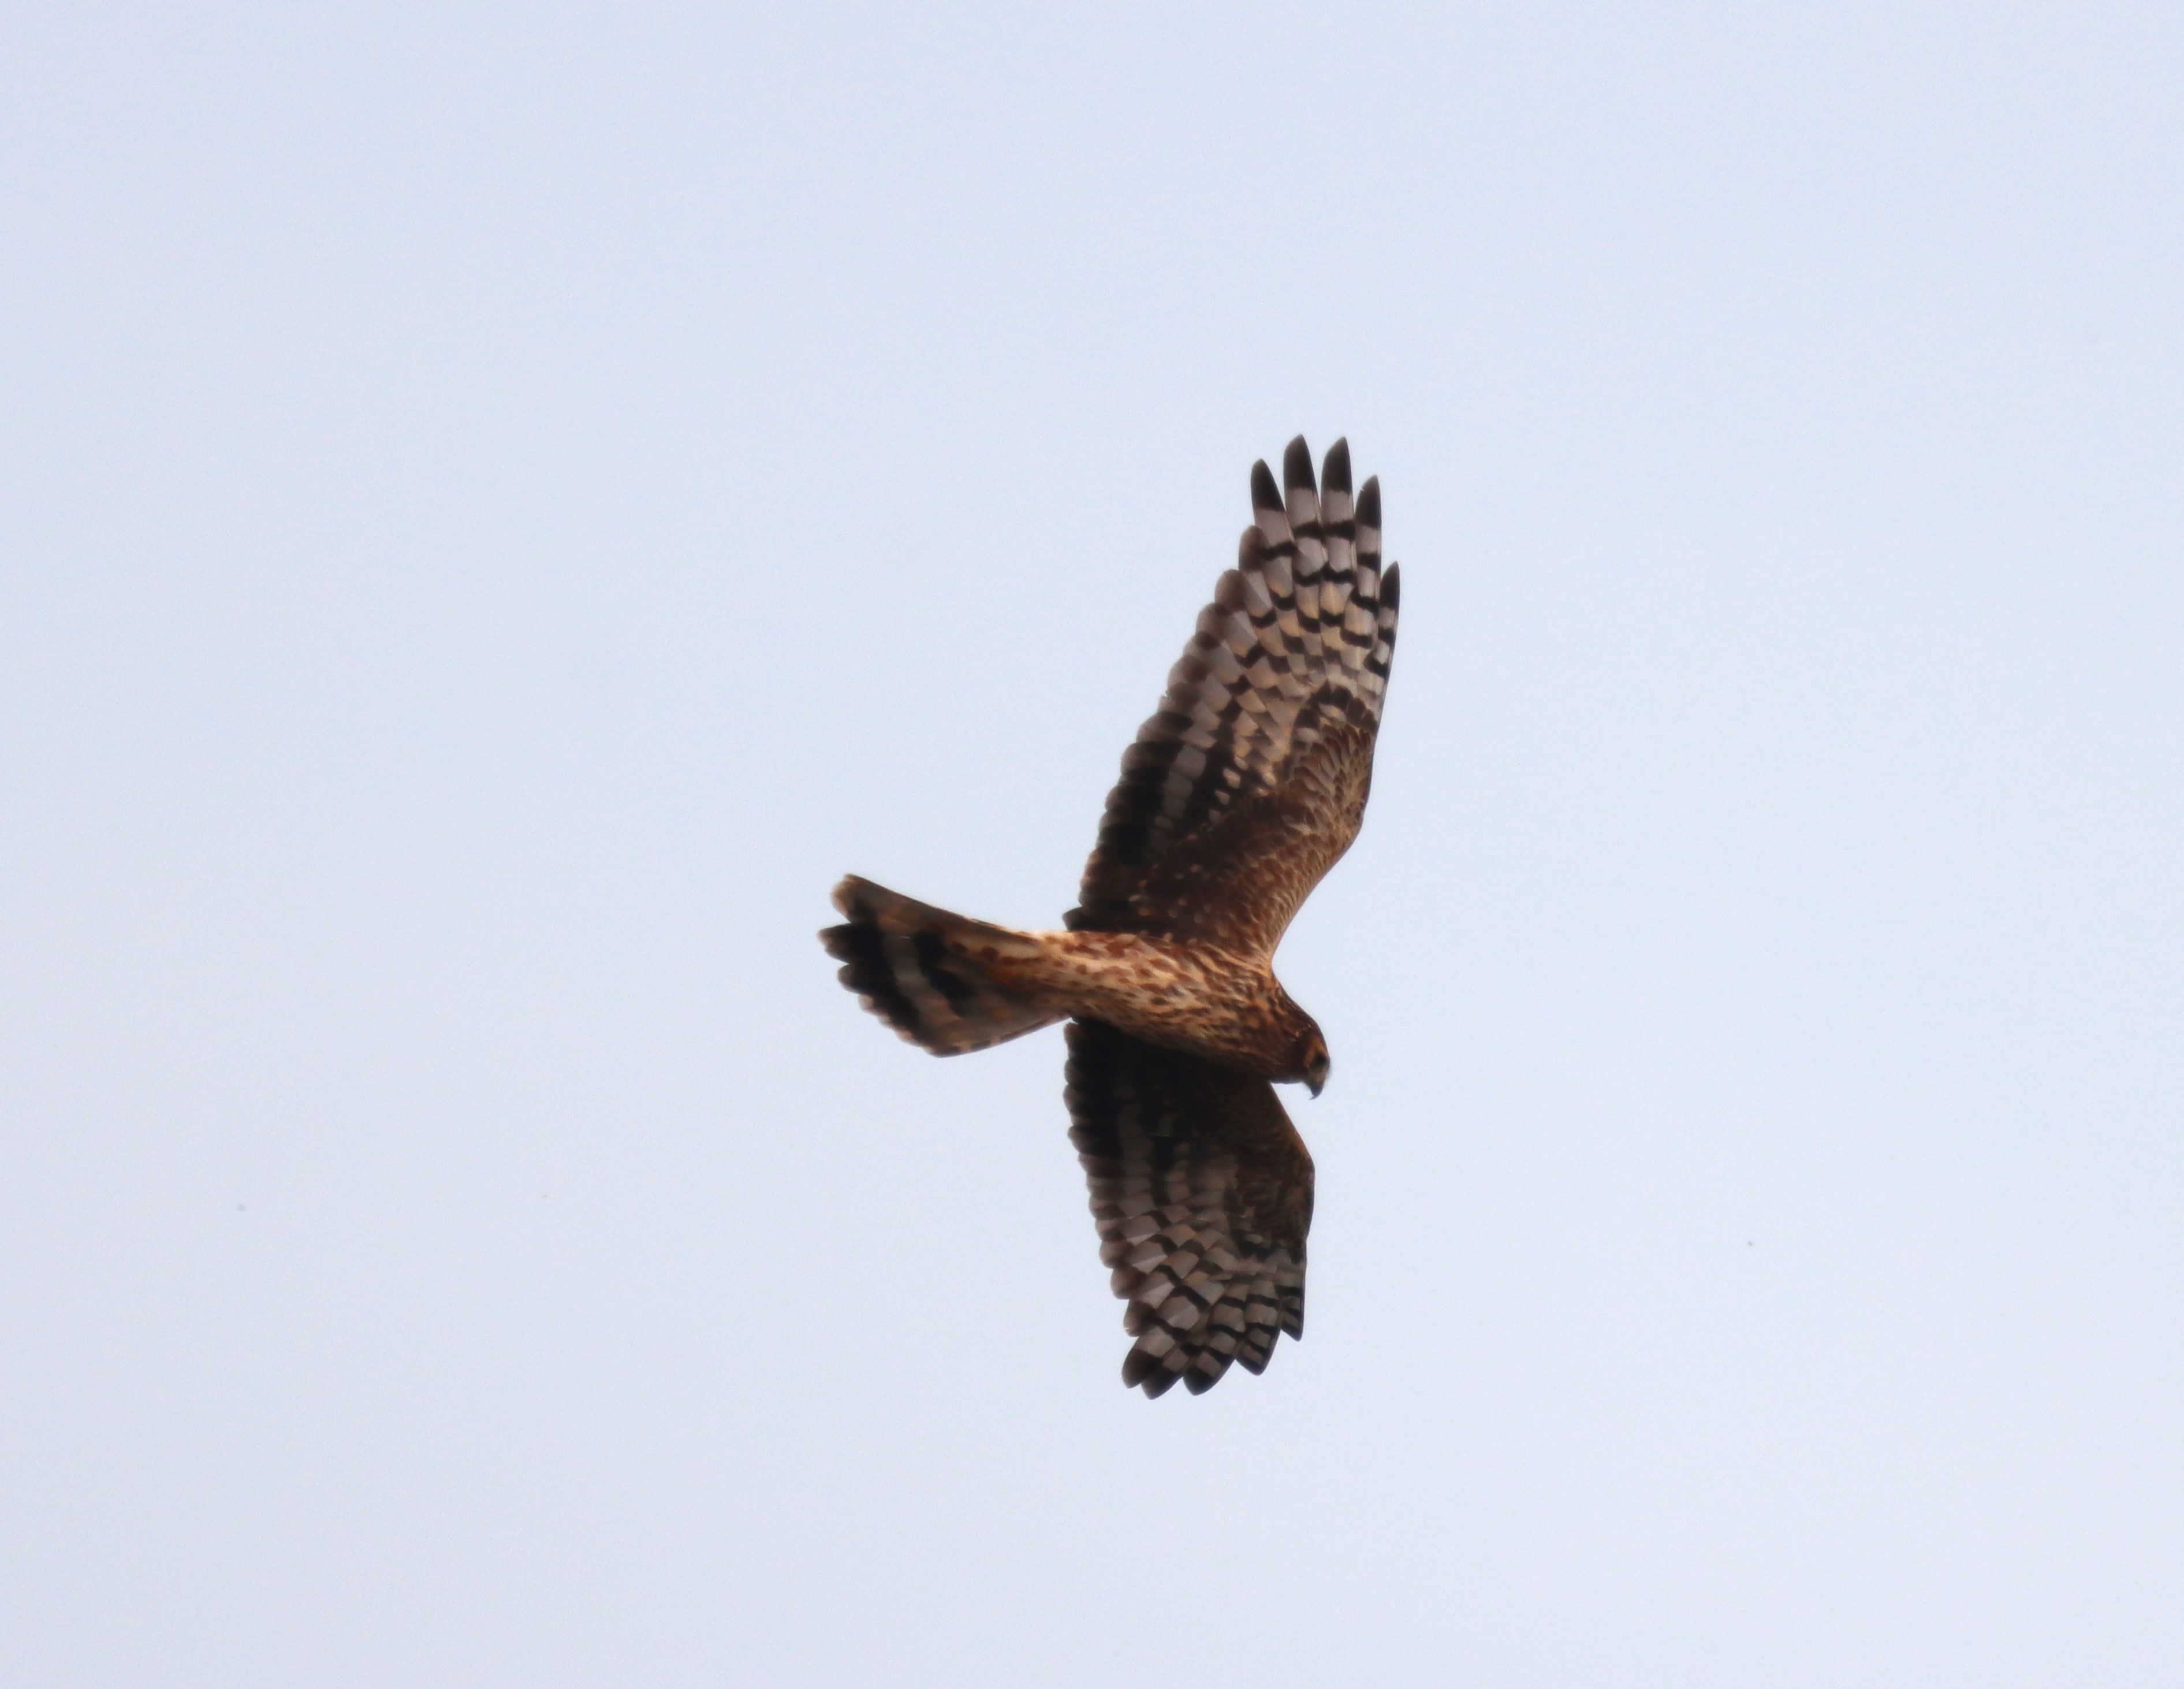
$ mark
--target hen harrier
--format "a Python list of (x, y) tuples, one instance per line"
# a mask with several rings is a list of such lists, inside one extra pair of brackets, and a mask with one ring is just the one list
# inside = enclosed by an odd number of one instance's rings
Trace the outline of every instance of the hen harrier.
[(1301, 438), (1284, 454), (1285, 497), (1262, 460), (1251, 472), (1254, 519), (1151, 716), (1127, 751), (1065, 932), (1022, 932), (961, 917), (850, 876), (833, 894), (845, 923), (822, 933), (844, 985), (908, 1040), (938, 1056), (985, 1048), (1067, 1017), (1067, 1101), (1114, 1292), (1127, 1300), (1124, 1382), (1156, 1397), (1179, 1379), (1202, 1393), (1235, 1361), (1262, 1372), (1281, 1332), (1301, 1338), (1314, 1165), (1269, 1082), (1301, 1080), (1318, 1096), (1330, 1067), (1321, 1029), (1276, 981), (1270, 962), (1296, 909), (1357, 836), (1364, 809), (1398, 617), (1398, 571), (1382, 571), (1378, 479), (1352, 494), (1347, 442), (1334, 444), (1318, 488)]

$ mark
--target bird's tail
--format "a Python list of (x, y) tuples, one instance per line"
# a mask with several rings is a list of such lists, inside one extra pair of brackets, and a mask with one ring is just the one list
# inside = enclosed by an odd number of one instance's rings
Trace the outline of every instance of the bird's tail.
[(889, 1023), (905, 1039), (936, 1055), (950, 1055), (989, 1047), (1052, 1023), (1067, 1014), (997, 978), (1011, 962), (1035, 962), (1044, 952), (1032, 934), (978, 922), (916, 901), (851, 875), (835, 887), (833, 901), (847, 920), (819, 934), (827, 951), (844, 963), (838, 977), (866, 1008)]

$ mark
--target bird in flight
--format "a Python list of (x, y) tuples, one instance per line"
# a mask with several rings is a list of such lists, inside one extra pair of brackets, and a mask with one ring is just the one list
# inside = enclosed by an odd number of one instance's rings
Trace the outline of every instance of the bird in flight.
[(844, 921), (820, 934), (847, 988), (907, 1040), (938, 1056), (983, 1049), (1067, 1019), (1066, 1100), (1101, 1246), (1132, 1338), (1122, 1380), (1156, 1397), (1180, 1380), (1195, 1394), (1219, 1381), (1233, 1361), (1262, 1372), (1280, 1333), (1301, 1338), (1314, 1167), (1273, 1084), (1302, 1081), (1317, 1097), (1330, 1070), (1323, 1034), (1273, 976), (1272, 956), (1297, 909), (1359, 832), (1399, 614), (1399, 571), (1383, 567), (1378, 479), (1352, 492), (1347, 442), (1336, 441), (1318, 479), (1302, 438), (1288, 445), (1280, 488), (1262, 460), (1251, 475), (1254, 520), (1169, 679), (1161, 705), (1126, 751), (1073, 908), (1059, 932), (1017, 931), (942, 911), (852, 876), (833, 892)]

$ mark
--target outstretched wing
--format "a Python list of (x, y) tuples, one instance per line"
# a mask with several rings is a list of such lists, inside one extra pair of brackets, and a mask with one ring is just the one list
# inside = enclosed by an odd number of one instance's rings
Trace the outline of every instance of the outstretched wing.
[(1157, 1397), (1180, 1378), (1195, 1394), (1212, 1387), (1235, 1360), (1255, 1374), (1262, 1370), (1281, 1332), (1301, 1337), (1306, 1239), (1312, 1205), (1313, 1162), (1268, 1081), (1188, 1055), (1155, 1047), (1097, 1023), (1076, 1020), (1067, 1028), (1067, 1101), (1114, 1292), (1128, 1301), (1124, 1325), (1136, 1340), (1123, 1362), (1123, 1381)]
[(1125, 755), (1068, 926), (1212, 941), (1251, 953), (1270, 954), (1304, 899), (1356, 837), (1369, 791), (1373, 753), (1396, 633), (1399, 571), (1381, 569), (1379, 483), (1369, 478), (1352, 502), (1347, 443), (1339, 440), (1326, 455), (1323, 488), (1315, 487), (1310, 455), (1301, 437), (1285, 452), (1284, 497), (1262, 460), (1252, 471), (1255, 524), (1243, 533), (1238, 567), (1223, 575), (1189, 646), (1171, 672), (1165, 697)]

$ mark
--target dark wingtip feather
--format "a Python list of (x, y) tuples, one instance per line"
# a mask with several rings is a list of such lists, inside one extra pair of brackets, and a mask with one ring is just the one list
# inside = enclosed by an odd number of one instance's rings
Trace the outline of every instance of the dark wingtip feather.
[(1400, 564), (1390, 564), (1382, 577), (1379, 597), (1381, 606), (1387, 610), (1396, 610), (1400, 609)]
[(834, 907), (842, 914), (854, 921), (871, 919), (871, 901), (867, 894), (877, 889), (872, 882), (855, 874), (844, 875), (833, 889), (831, 896)]
[(1317, 493), (1313, 466), (1310, 452), (1303, 436), (1298, 435), (1289, 443), (1284, 454), (1284, 486), (1291, 491), (1304, 490)]
[(1251, 478), (1252, 502), (1255, 510), (1281, 510), (1284, 502), (1264, 459), (1254, 463)]
[(1338, 439), (1329, 449), (1326, 455), (1322, 474), (1322, 485), (1328, 493), (1348, 493), (1351, 490), (1351, 473), (1349, 450), (1346, 437)]
[(1378, 528), (1381, 524), (1379, 484), (1376, 475), (1368, 478), (1358, 493), (1356, 516), (1360, 525)]

